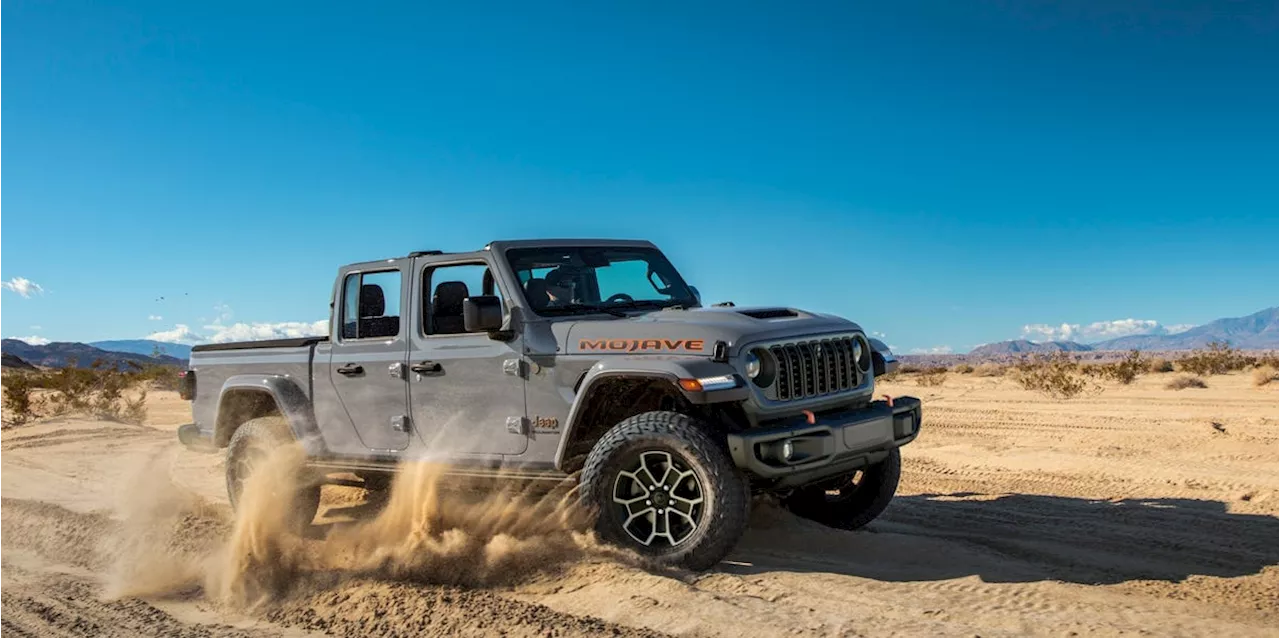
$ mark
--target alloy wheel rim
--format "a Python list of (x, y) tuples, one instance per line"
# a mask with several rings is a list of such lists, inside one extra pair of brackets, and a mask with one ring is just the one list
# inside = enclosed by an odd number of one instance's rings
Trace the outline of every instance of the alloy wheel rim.
[(673, 454), (658, 449), (641, 453), (616, 476), (612, 491), (612, 503), (623, 520), (621, 526), (628, 536), (644, 547), (675, 547), (688, 540), (700, 528), (705, 510), (703, 488), (695, 472)]

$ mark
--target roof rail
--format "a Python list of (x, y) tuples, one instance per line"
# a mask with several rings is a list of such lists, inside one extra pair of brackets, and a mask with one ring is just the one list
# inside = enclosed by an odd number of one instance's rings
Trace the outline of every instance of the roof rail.
[(444, 254), (444, 252), (440, 250), (425, 250), (421, 251), (413, 251), (409, 253), (408, 257), (411, 258), (423, 256), (440, 255)]

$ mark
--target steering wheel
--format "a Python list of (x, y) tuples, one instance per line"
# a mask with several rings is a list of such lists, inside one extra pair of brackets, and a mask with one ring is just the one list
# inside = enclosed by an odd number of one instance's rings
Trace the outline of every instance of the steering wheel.
[(634, 302), (634, 298), (625, 293), (617, 293), (612, 295), (605, 300), (605, 303), (616, 303), (621, 301), (630, 302)]

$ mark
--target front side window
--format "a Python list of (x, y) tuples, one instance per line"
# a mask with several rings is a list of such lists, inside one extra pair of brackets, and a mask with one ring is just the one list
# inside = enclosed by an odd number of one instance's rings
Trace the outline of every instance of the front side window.
[(661, 252), (653, 248), (613, 247), (561, 247), (509, 249), (506, 256), (519, 281), (527, 302), (539, 314), (554, 315), (590, 312), (600, 309), (647, 309), (674, 306), (692, 306), (697, 304), (695, 297), (678, 273)]
[(344, 282), (342, 313), (342, 338), (347, 339), (390, 338), (398, 336), (400, 329), (401, 274), (399, 270), (348, 274)]
[(478, 295), (500, 296), (490, 269), (483, 263), (466, 263), (431, 267), (423, 278), (424, 284), (422, 300), (423, 306), (424, 333), (429, 335), (458, 334), (465, 333), (463, 308), (465, 299)]

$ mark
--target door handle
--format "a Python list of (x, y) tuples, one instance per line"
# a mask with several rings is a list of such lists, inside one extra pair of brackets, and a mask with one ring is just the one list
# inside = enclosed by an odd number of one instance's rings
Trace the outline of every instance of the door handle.
[(417, 374), (436, 374), (442, 372), (443, 368), (440, 363), (432, 361), (424, 361), (411, 365), (410, 369)]
[(337, 372), (344, 375), (355, 375), (363, 373), (363, 366), (356, 364), (348, 364), (334, 370)]

